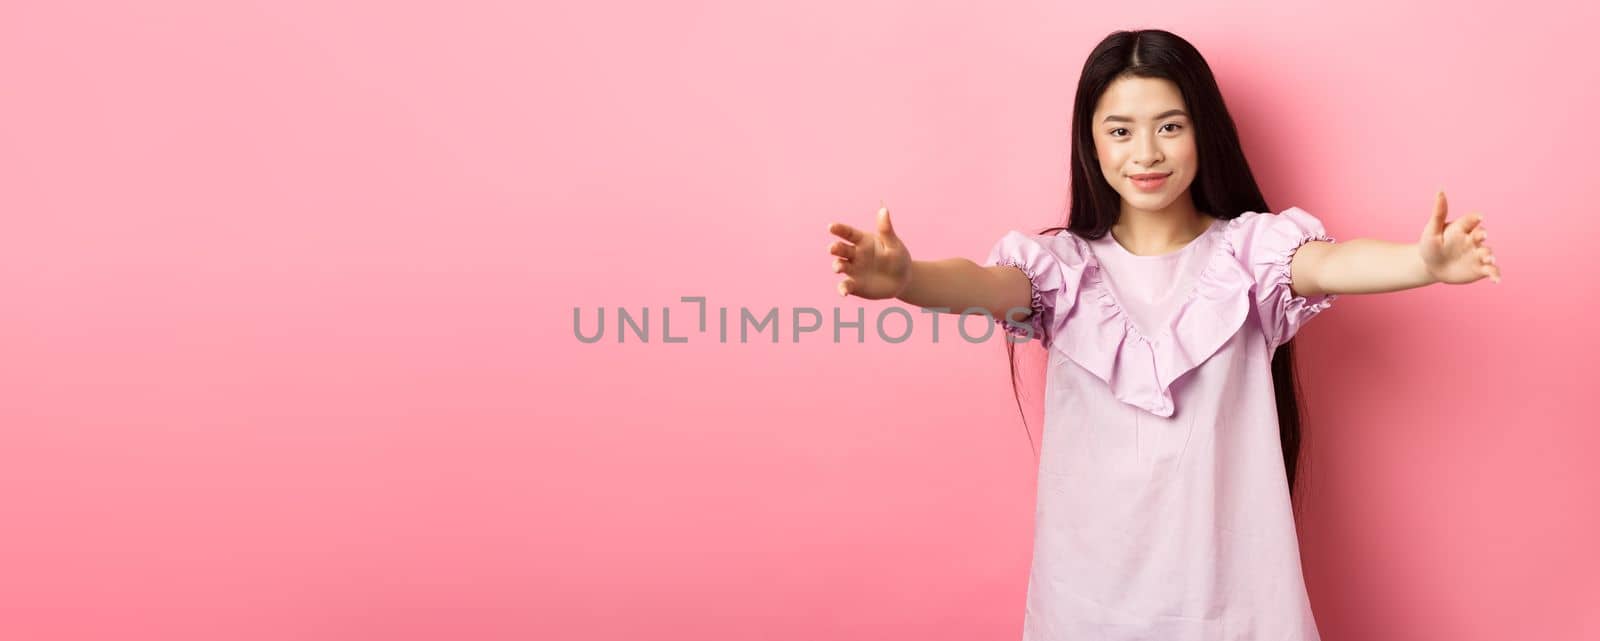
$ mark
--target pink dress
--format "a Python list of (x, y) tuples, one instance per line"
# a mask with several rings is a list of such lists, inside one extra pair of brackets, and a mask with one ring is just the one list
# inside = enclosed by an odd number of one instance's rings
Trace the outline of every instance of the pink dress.
[[(1065, 231), (1045, 236), (1010, 231), (994, 245), (986, 265), (1015, 265), (1031, 279), (1033, 312), (1024, 322), (1047, 349), (1048, 364), (1034, 544), (1023, 632), (1025, 641), (1149, 640), (1178, 641), (1317, 641), (1319, 636), (1304, 585), (1283, 460), (1270, 360), (1273, 351), (1338, 296), (1297, 297), (1290, 290), (1289, 262), (1296, 249), (1309, 240), (1331, 240), (1318, 219), (1297, 207), (1278, 214), (1248, 212), (1229, 220), (1216, 220), (1208, 231), (1177, 252), (1156, 256), (1134, 256), (1109, 235), (1092, 242)], [(1008, 332), (1022, 336), (1027, 330), (999, 320)]]

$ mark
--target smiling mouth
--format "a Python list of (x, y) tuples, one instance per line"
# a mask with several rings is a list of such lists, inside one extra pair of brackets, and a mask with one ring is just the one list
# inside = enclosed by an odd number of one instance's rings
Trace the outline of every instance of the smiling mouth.
[(1129, 176), (1130, 181), (1139, 189), (1145, 191), (1153, 191), (1161, 188), (1171, 173), (1166, 174), (1145, 174), (1133, 176)]

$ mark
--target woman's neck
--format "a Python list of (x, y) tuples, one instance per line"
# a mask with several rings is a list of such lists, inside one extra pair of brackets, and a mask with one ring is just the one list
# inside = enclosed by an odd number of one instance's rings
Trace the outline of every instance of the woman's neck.
[(1196, 209), (1189, 194), (1185, 194), (1164, 209), (1155, 211), (1136, 208), (1124, 201), (1118, 222), (1110, 228), (1114, 239), (1130, 252), (1139, 255), (1160, 255), (1181, 249), (1206, 231), (1214, 221)]

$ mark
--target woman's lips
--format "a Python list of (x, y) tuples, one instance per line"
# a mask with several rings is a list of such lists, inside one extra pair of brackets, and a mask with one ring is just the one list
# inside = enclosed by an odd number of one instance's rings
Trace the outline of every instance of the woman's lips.
[(1141, 178), (1130, 177), (1130, 179), (1137, 188), (1142, 191), (1157, 191), (1163, 186), (1170, 174), (1166, 174), (1157, 177), (1145, 179)]

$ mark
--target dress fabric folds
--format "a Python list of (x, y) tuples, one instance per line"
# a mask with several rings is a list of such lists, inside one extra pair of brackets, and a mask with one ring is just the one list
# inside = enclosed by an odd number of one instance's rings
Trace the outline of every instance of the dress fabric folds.
[(994, 244), (984, 265), (1009, 265), (1022, 271), (1032, 284), (1028, 315), (996, 319), (1007, 333), (1038, 339), (1049, 354), (1034, 547), (1024, 625), (1024, 640), (1319, 640), (1304, 585), (1283, 462), (1270, 361), (1273, 352), (1336, 300), (1337, 295), (1298, 296), (1292, 291), (1290, 265), (1296, 251), (1308, 241), (1333, 241), (1318, 218), (1294, 206), (1280, 213), (1246, 212), (1230, 219), (1214, 219), (1210, 228), (1179, 251), (1155, 256), (1133, 255), (1109, 234), (1090, 241), (1067, 231), (1040, 236), (1010, 230)]

